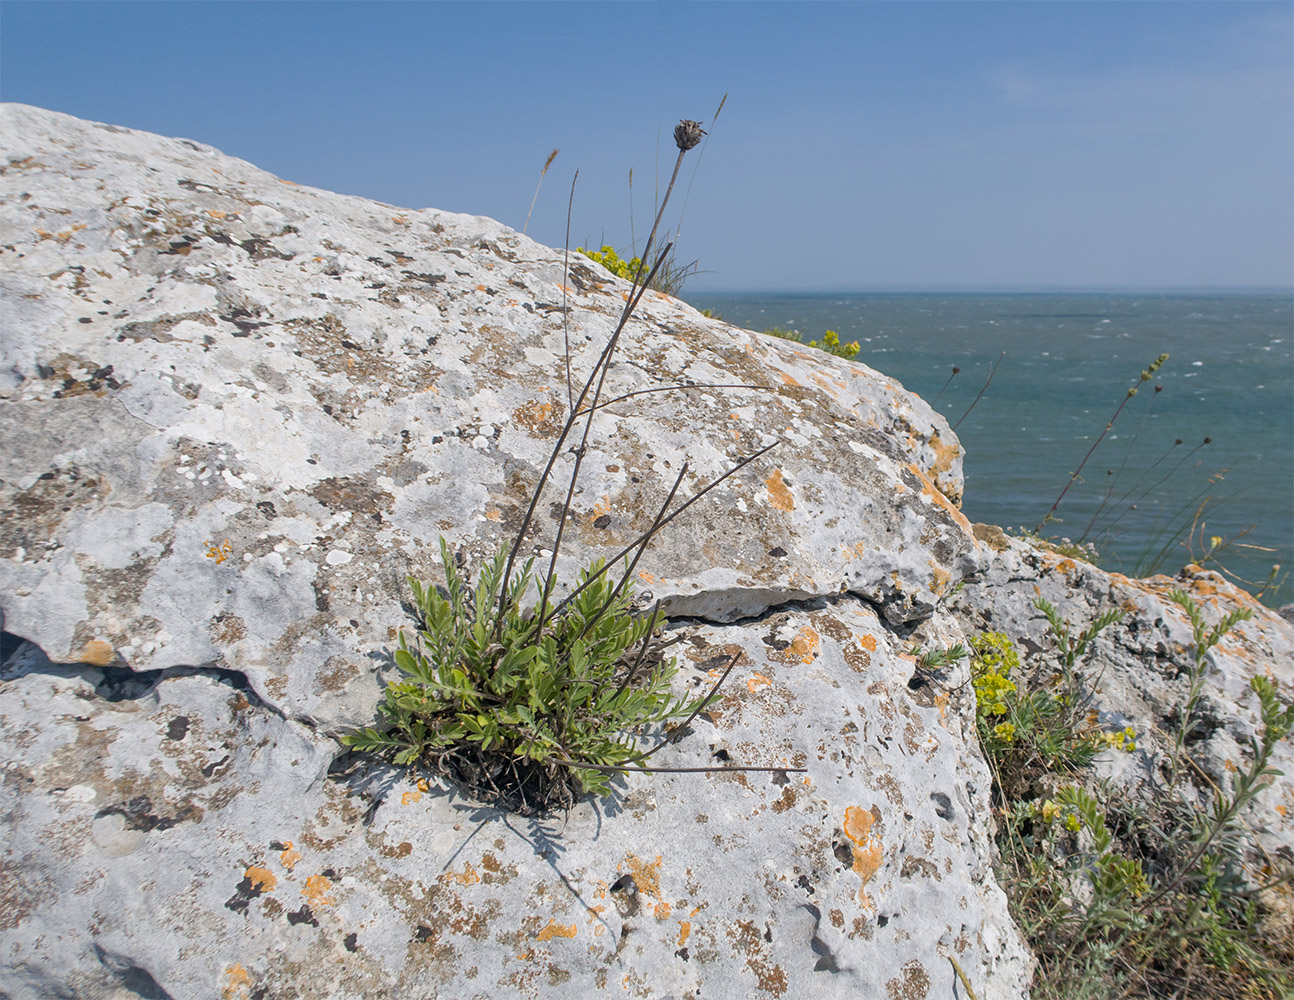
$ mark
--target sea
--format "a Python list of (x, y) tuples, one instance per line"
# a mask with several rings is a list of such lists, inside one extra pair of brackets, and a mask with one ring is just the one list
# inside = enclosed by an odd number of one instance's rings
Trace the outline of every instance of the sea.
[[(833, 329), (843, 344), (859, 343), (856, 360), (896, 379), (944, 415), (965, 447), (963, 510), (970, 519), (1094, 546), (1101, 566), (1135, 576), (1175, 572), (1186, 563), (1203, 561), (1274, 607), (1294, 600), (1290, 571), (1294, 564), (1294, 294), (1037, 293), (685, 294), (686, 301), (737, 326), (758, 331), (776, 327), (799, 331), (806, 343)], [(1142, 375), (1163, 353), (1168, 358), (1143, 382)]]

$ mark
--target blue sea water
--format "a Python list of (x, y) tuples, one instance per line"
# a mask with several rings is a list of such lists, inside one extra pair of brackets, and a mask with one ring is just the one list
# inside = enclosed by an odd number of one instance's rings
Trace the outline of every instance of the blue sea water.
[[(1294, 561), (1294, 297), (1287, 293), (1258, 294), (1082, 293), (1050, 294), (695, 294), (686, 299), (738, 326), (761, 331), (772, 326), (800, 330), (806, 342), (834, 329), (843, 343), (859, 342), (857, 360), (897, 379), (949, 418), (966, 450), (964, 511), (972, 520), (1032, 529), (1038, 525), (1145, 368), (1162, 352), (1171, 356), (1122, 411), (1041, 534), (1094, 542), (1104, 567), (1138, 575), (1174, 571), (1207, 551), (1214, 536), (1224, 540), (1209, 565), (1232, 573), (1258, 590), (1278, 563), (1286, 585), (1261, 595), (1269, 605), (1292, 600), (1288, 572)], [(996, 363), (998, 367), (981, 399), (972, 406)]]

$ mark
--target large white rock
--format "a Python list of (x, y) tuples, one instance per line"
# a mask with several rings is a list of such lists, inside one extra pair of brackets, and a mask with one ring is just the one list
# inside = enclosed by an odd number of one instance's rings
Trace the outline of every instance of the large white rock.
[[(964, 637), (939, 601), (985, 554), (958, 509), (961, 449), (942, 418), (892, 380), (864, 367), (726, 326), (662, 295), (649, 295), (628, 327), (605, 396), (668, 385), (741, 382), (758, 388), (698, 388), (634, 396), (598, 412), (559, 567), (566, 580), (593, 556), (613, 554), (646, 527), (684, 461), (686, 496), (765, 443), (781, 444), (673, 522), (639, 565), (640, 587), (665, 600), (685, 641), (679, 685), (696, 687), (740, 651), (724, 700), (659, 760), (676, 768), (735, 762), (797, 771), (629, 776), (615, 801), (582, 802), (562, 821), (533, 822), (478, 807), (447, 787), (343, 756), (335, 735), (371, 721), (404, 612), (405, 574), (437, 578), (439, 535), (476, 565), (515, 532), (568, 407), (565, 340), (578, 385), (615, 325), (629, 287), (588, 262), (572, 262), (564, 301), (562, 256), (487, 219), (390, 206), (296, 186), (206, 147), (8, 104), (0, 112), (0, 397), (0, 611), (12, 652), (0, 688), (6, 843), (0, 875), (0, 991), (16, 997), (596, 997), (937, 997), (958, 989), (954, 961), (984, 999), (1024, 996), (1030, 967), (991, 871), (989, 780), (975, 741), (964, 666), (937, 688), (915, 676), (909, 645)], [(556, 489), (544, 497), (536, 548), (551, 543)]]

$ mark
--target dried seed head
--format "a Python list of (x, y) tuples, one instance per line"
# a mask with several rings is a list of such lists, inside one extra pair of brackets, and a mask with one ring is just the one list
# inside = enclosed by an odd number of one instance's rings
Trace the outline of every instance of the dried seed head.
[(700, 122), (691, 120), (681, 120), (674, 130), (674, 135), (677, 147), (682, 151), (686, 151), (695, 147), (706, 133), (700, 126)]

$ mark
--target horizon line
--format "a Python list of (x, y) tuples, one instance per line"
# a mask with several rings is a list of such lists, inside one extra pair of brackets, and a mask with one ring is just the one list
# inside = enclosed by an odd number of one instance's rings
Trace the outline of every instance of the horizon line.
[(802, 295), (825, 296), (835, 295), (932, 294), (1071, 294), (1184, 295), (1277, 295), (1294, 297), (1294, 286), (1110, 286), (1002, 285), (895, 285), (848, 289), (832, 288), (750, 288), (697, 290), (696, 294), (727, 295)]

